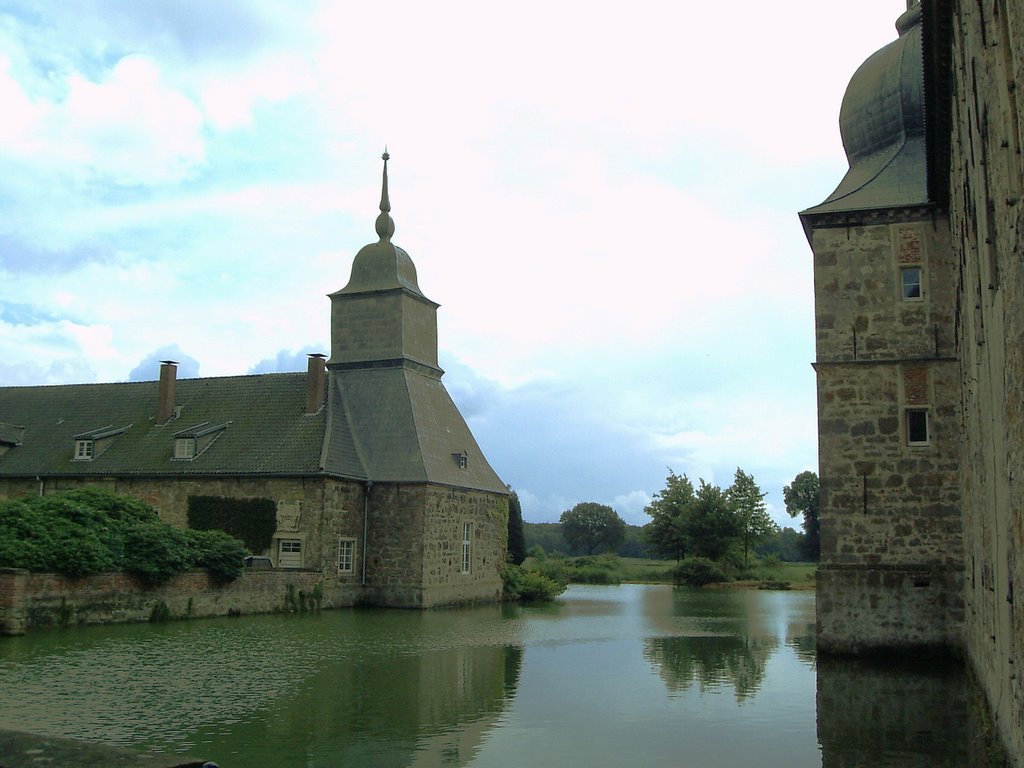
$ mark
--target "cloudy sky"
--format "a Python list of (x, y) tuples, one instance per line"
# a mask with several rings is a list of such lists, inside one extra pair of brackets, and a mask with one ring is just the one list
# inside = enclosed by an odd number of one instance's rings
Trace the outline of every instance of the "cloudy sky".
[(499, 475), (519, 492), (527, 521), (549, 521), (580, 500), (611, 504), (630, 523), (646, 523), (644, 508), (670, 469), (726, 487), (738, 466), (756, 477), (778, 522), (788, 523), (780, 489), (802, 470), (816, 468), (811, 255), (795, 213), (826, 198), (847, 169), (836, 121), (845, 86), (860, 62), (891, 39), (905, 0), (676, 2), (349, 2), (273, 0), (101, 0), (54, 3), (0, 1), (0, 386), (155, 379), (157, 359), (181, 360), (180, 376), (213, 376), (304, 369), (307, 351), (329, 352), (329, 301), (324, 295), (345, 286), (354, 253), (374, 239), (382, 151), (387, 144), (395, 242), (412, 254), (425, 295), (438, 302), (443, 379)]

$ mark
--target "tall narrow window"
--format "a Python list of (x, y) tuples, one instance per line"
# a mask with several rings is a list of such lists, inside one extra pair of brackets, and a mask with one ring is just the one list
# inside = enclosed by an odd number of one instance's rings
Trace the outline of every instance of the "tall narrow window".
[(922, 271), (920, 267), (905, 267), (901, 269), (901, 281), (902, 299), (905, 301), (914, 301), (921, 300), (922, 296), (922, 288), (921, 283)]
[(906, 414), (907, 436), (908, 445), (923, 445), (929, 443), (929, 436), (928, 413), (926, 409), (907, 409)]
[(471, 569), (471, 563), (472, 547), (471, 543), (472, 537), (472, 523), (466, 521), (463, 526), (462, 556), (461, 573), (470, 573)]
[(341, 538), (339, 544), (338, 570), (342, 573), (349, 573), (353, 572), (354, 564), (355, 540), (350, 538)]

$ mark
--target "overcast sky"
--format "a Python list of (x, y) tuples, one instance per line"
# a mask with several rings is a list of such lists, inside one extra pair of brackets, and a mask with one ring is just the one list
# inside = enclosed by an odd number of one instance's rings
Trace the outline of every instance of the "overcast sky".
[(670, 469), (726, 487), (740, 466), (764, 488), (775, 520), (795, 526), (784, 512), (781, 488), (803, 469), (817, 469), (811, 255), (796, 213), (825, 199), (847, 170), (837, 123), (842, 94), (857, 65), (892, 38), (905, 0), (674, 2), (341, 2), (150, 0), (41, 3), (0, 1), (0, 386), (155, 379), (157, 359), (179, 359), (183, 378), (305, 369), (305, 352), (329, 352), (329, 293), (344, 286), (357, 249), (375, 239), (382, 150), (388, 146), (394, 241), (411, 253), (423, 292), (439, 304), (440, 353), (446, 384), (496, 471), (520, 494), (527, 521), (552, 521), (579, 500), (610, 504), (631, 524), (645, 523), (644, 508)]

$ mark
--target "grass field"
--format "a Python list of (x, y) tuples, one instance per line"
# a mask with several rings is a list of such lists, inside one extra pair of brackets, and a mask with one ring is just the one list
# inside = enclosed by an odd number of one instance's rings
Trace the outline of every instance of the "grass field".
[[(599, 583), (671, 583), (676, 561), (617, 557), (612, 554), (588, 557), (572, 558), (548, 558), (543, 561), (533, 561), (530, 557), (525, 567), (544, 571), (556, 570), (574, 582)], [(814, 590), (816, 563), (792, 563), (770, 562), (752, 564), (744, 578), (722, 583), (718, 587), (757, 587), (767, 583), (787, 584), (789, 589)], [(552, 571), (550, 575), (557, 577)]]

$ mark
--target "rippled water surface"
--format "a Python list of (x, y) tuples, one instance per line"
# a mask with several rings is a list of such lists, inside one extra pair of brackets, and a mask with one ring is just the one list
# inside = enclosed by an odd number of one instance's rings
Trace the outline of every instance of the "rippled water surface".
[(249, 766), (658, 766), (798, 768), (828, 765), (964, 766), (966, 706), (960, 670), (944, 668), (879, 668), (836, 662), (816, 666), (813, 646), (814, 594), (801, 592), (679, 590), (664, 586), (625, 585), (617, 587), (572, 587), (556, 605), (521, 608), (505, 606), (427, 611), (354, 610), (38, 632), (21, 638), (0, 638), (0, 727), (128, 745), (143, 751), (186, 752), (217, 761), (222, 768)]

